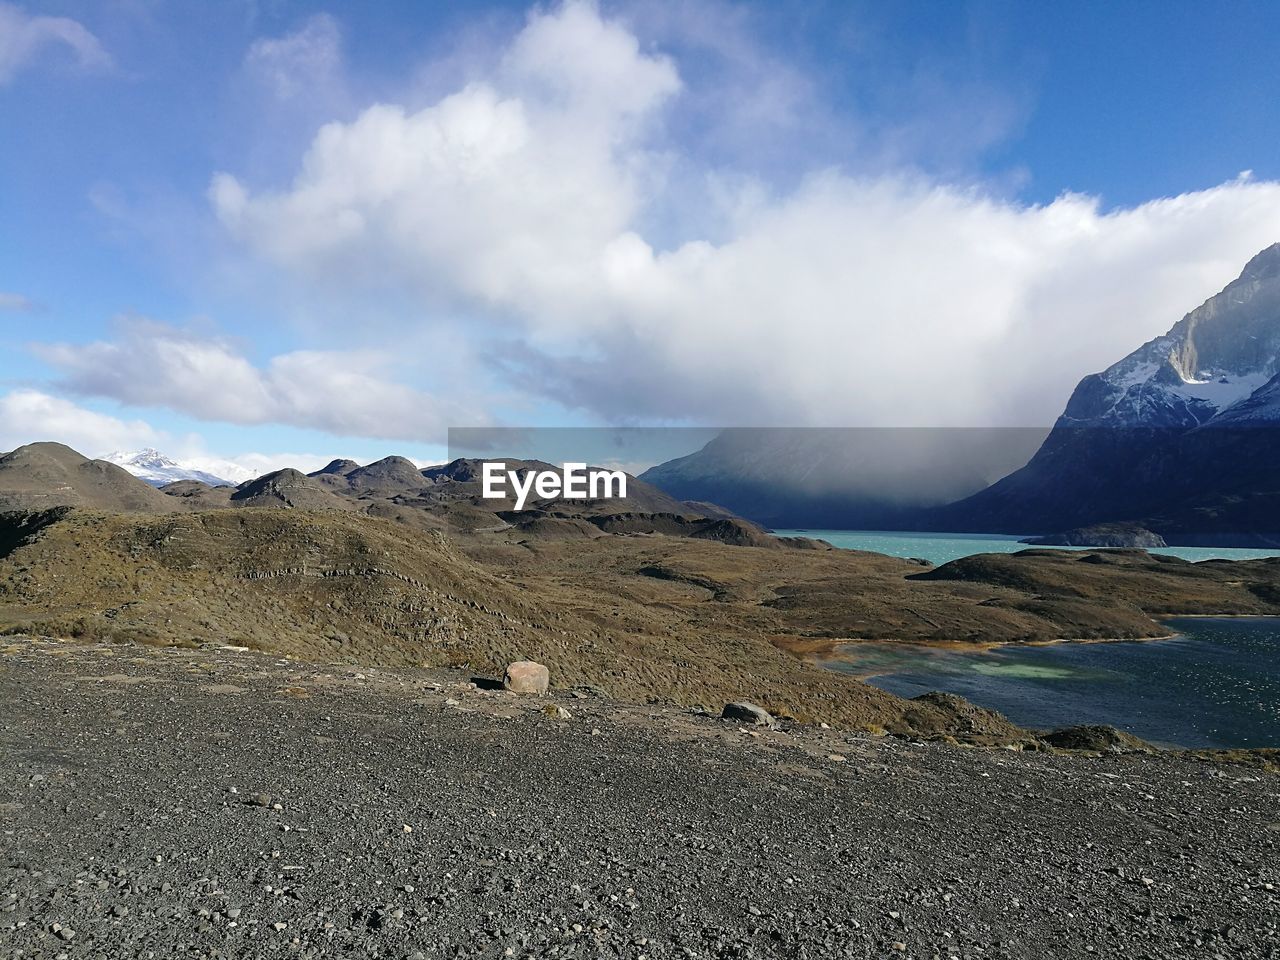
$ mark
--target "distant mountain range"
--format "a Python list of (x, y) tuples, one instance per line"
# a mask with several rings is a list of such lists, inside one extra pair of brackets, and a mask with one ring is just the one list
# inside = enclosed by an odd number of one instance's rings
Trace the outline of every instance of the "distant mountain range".
[(1100, 524), (1133, 523), (1180, 544), (1280, 544), (1280, 407), (1280, 243), (1255, 255), (1235, 281), (1159, 336), (1105, 370), (1082, 379), (1047, 438), (1034, 432), (965, 430), (727, 431), (695, 454), (651, 468), (641, 478), (681, 498), (713, 500), (757, 521), (775, 526), (896, 528), (1015, 533), (1051, 533)]
[[(40, 525), (30, 515), (63, 516), (67, 508), (114, 513), (172, 514), (242, 508), (367, 514), (423, 531), (482, 531), (507, 535), (516, 543), (655, 534), (771, 548), (817, 548), (812, 541), (785, 542), (768, 536), (758, 527), (712, 504), (684, 503), (635, 478), (628, 478), (626, 497), (589, 499), (532, 498), (524, 510), (515, 511), (513, 498), (491, 499), (482, 497), (482, 460), (458, 459), (444, 465), (419, 469), (411, 460), (392, 456), (363, 466), (349, 460), (337, 460), (310, 475), (287, 467), (230, 487), (186, 476), (155, 487), (162, 472), (196, 473), (148, 450), (144, 457), (126, 457), (132, 467), (150, 473), (145, 479), (110, 461), (89, 459), (60, 443), (33, 443), (0, 455), (0, 556), (12, 537), (4, 531), (16, 527), (24, 538)], [(555, 469), (550, 463), (506, 458), (507, 467), (518, 471)]]
[(252, 472), (233, 463), (220, 462), (210, 470), (191, 462), (176, 461), (151, 447), (136, 451), (111, 453), (102, 459), (120, 466), (149, 484), (158, 488), (179, 480), (193, 480), (213, 486), (232, 486), (254, 477)]
[[(511, 517), (511, 504), (480, 501), (476, 459), (423, 469), (398, 456), (363, 465), (341, 459), (310, 475), (286, 469), (258, 478), (232, 463), (180, 462), (151, 449), (115, 454), (93, 462), (57, 444), (34, 444), (0, 457), (0, 510), (59, 504), (150, 512), (259, 505), (355, 509), (420, 525), (448, 505), (450, 522), (531, 524), (566, 535), (597, 535), (603, 514), (633, 513), (753, 521), (775, 527), (904, 529), (1061, 535), (1084, 528), (1118, 524), (1163, 536), (1170, 544), (1280, 544), (1280, 329), (1280, 243), (1252, 258), (1236, 280), (1157, 337), (1101, 372), (1081, 379), (1052, 430), (873, 429), (835, 430), (738, 429), (725, 431), (694, 454), (657, 465), (631, 481), (628, 500), (575, 505), (571, 511), (552, 501), (533, 505), (542, 513)], [(123, 483), (125, 476), (166, 491), (157, 501), (143, 485)], [(516, 467), (550, 468), (536, 461), (509, 461)]]

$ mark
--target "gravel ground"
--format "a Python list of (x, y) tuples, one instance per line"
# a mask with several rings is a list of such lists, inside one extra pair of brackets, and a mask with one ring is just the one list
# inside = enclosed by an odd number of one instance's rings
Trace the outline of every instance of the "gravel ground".
[(473, 687), (462, 674), (324, 669), (231, 650), (175, 651), (18, 641), (0, 656), (0, 956), (53, 958), (456, 957), (1279, 957), (1280, 778), (1173, 755), (1091, 758), (955, 748), (809, 728), (759, 732), (669, 707), (618, 704), (581, 692), (533, 698)]

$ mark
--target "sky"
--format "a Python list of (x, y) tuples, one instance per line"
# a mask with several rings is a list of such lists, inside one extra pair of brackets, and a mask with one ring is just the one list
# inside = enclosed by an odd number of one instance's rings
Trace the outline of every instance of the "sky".
[(162, 0), (0, 0), (0, 451), (41, 438), (63, 441), (90, 455), (148, 446), (203, 463), (313, 468), (339, 455), (366, 462), (394, 452), (425, 462), (445, 458), (448, 428), (497, 426), (1039, 426), (1053, 422), (1075, 383), (1157, 335), (1236, 276), (1252, 254), (1280, 239), (1280, 5), (1269, 2), (817, 2), (801, 4), (723, 2), (369, 3)]

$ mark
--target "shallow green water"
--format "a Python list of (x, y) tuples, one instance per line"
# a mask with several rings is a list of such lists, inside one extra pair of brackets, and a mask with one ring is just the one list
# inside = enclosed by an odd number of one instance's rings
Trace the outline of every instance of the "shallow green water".
[(1047, 729), (1086, 723), (1106, 723), (1156, 743), (1192, 747), (1280, 747), (1280, 618), (1187, 618), (1167, 621), (1180, 636), (1165, 641), (1052, 644), (1047, 646), (1009, 646), (979, 653), (880, 642), (846, 645), (843, 659), (828, 664), (831, 668), (866, 676), (871, 684), (906, 698), (937, 689), (958, 694), (977, 704), (998, 710), (1023, 727)]
[[(936, 565), (978, 553), (1011, 553), (1030, 548), (1015, 536), (976, 534), (888, 531), (811, 530), (776, 530), (778, 536), (804, 536), (825, 540), (840, 548), (870, 551), (901, 557), (922, 558)], [(1168, 547), (1152, 549), (1152, 553), (1174, 556), (1193, 561), (1209, 559), (1253, 559), (1280, 555), (1280, 550), (1196, 547)], [(1065, 547), (1061, 549), (1083, 549)]]

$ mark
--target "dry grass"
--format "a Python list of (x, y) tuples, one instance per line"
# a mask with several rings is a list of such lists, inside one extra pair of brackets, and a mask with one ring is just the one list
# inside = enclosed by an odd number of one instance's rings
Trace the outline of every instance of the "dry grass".
[[(1103, 636), (1158, 636), (1163, 630), (1141, 608), (1143, 597), (1167, 604), (1180, 589), (1200, 612), (1279, 612), (1259, 586), (1278, 580), (1279, 565), (1238, 565), (1229, 572), (1190, 572), (1134, 560), (1119, 571), (1072, 555), (1014, 558), (998, 571), (962, 570), (911, 579), (920, 566), (875, 554), (767, 549), (644, 534), (516, 545), (499, 536), (456, 540), (352, 512), (242, 509), (162, 516), (74, 513), (48, 526), (0, 561), (0, 631), (147, 644), (242, 646), (313, 661), (394, 666), (450, 665), (497, 677), (509, 660), (528, 658), (547, 663), (557, 686), (590, 684), (622, 699), (668, 701), (717, 709), (728, 699), (749, 699), (796, 719), (872, 729), (947, 730), (954, 720), (946, 707), (912, 705), (809, 662), (851, 637), (983, 643)], [(1009, 727), (982, 719), (978, 725), (1008, 736)]]

